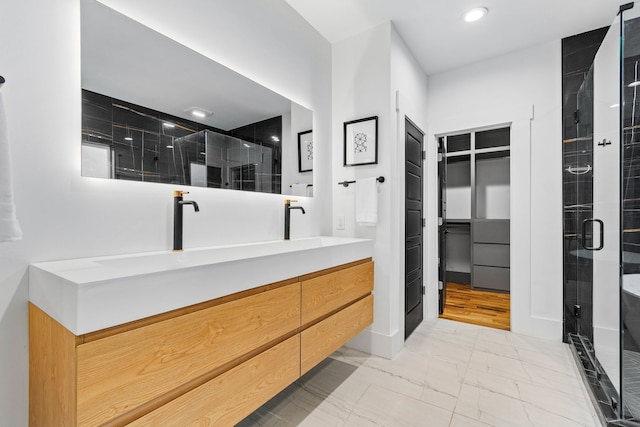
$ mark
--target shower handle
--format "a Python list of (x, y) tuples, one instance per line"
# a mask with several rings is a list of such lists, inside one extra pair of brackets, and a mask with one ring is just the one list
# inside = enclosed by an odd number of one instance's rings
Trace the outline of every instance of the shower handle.
[[(591, 219), (586, 219), (582, 221), (581, 231), (580, 242), (583, 248), (587, 250), (597, 251), (603, 249), (604, 245), (604, 224), (602, 220), (590, 218)], [(591, 246), (587, 246), (585, 242), (586, 228), (588, 223), (595, 223), (599, 224), (600, 236), (599, 243), (598, 247)]]

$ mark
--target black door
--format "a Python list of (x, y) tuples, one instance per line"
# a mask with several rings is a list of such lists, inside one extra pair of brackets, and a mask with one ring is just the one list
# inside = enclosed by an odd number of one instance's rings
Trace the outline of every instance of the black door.
[(405, 296), (405, 340), (423, 320), (423, 225), (423, 203), (422, 199), (423, 189), (423, 134), (409, 119), (405, 119), (405, 127), (406, 131), (405, 144), (406, 163), (405, 168), (405, 185), (406, 189), (405, 200)]
[(438, 214), (438, 276), (439, 314), (443, 314), (446, 301), (446, 236), (447, 232), (446, 215), (446, 184), (447, 180), (446, 173), (446, 150), (443, 136), (438, 139), (438, 179), (439, 183), (438, 188), (439, 195)]

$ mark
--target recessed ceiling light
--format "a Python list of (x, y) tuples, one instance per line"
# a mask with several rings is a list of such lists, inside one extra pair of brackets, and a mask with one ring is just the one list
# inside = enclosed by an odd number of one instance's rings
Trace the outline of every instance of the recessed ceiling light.
[(168, 149), (172, 149), (175, 148), (171, 145), (167, 145), (166, 148)]
[(273, 141), (278, 142), (280, 141), (279, 137), (274, 135), (274, 136), (271, 137)]
[(185, 113), (190, 114), (193, 116), (201, 119), (213, 115), (213, 112), (207, 110), (203, 108), (197, 107), (191, 107), (184, 110)]
[(125, 137), (124, 140), (128, 141), (132, 141), (133, 139), (133, 138), (129, 136), (130, 137)]
[(484, 7), (478, 7), (480, 8), (475, 8), (468, 11), (463, 15), (463, 18), (465, 22), (474, 22), (479, 20), (488, 14), (488, 9)]

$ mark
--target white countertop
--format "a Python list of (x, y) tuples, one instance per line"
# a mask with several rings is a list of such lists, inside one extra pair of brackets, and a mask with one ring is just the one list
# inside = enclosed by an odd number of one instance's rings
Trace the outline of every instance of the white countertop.
[(373, 241), (366, 239), (327, 237), (318, 237), (191, 249), (176, 253), (168, 251), (33, 263), (30, 267), (29, 284), (29, 300), (77, 336), (238, 292), (373, 256)]

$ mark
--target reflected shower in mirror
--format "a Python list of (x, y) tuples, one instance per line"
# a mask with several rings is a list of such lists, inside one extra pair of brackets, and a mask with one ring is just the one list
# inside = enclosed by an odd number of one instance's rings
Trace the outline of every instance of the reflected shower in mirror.
[(303, 196), (312, 196), (313, 171), (299, 171), (298, 133), (312, 131), (314, 121), (312, 112), (204, 56), (94, 0), (81, 0), (82, 127), (82, 176), (141, 181)]

